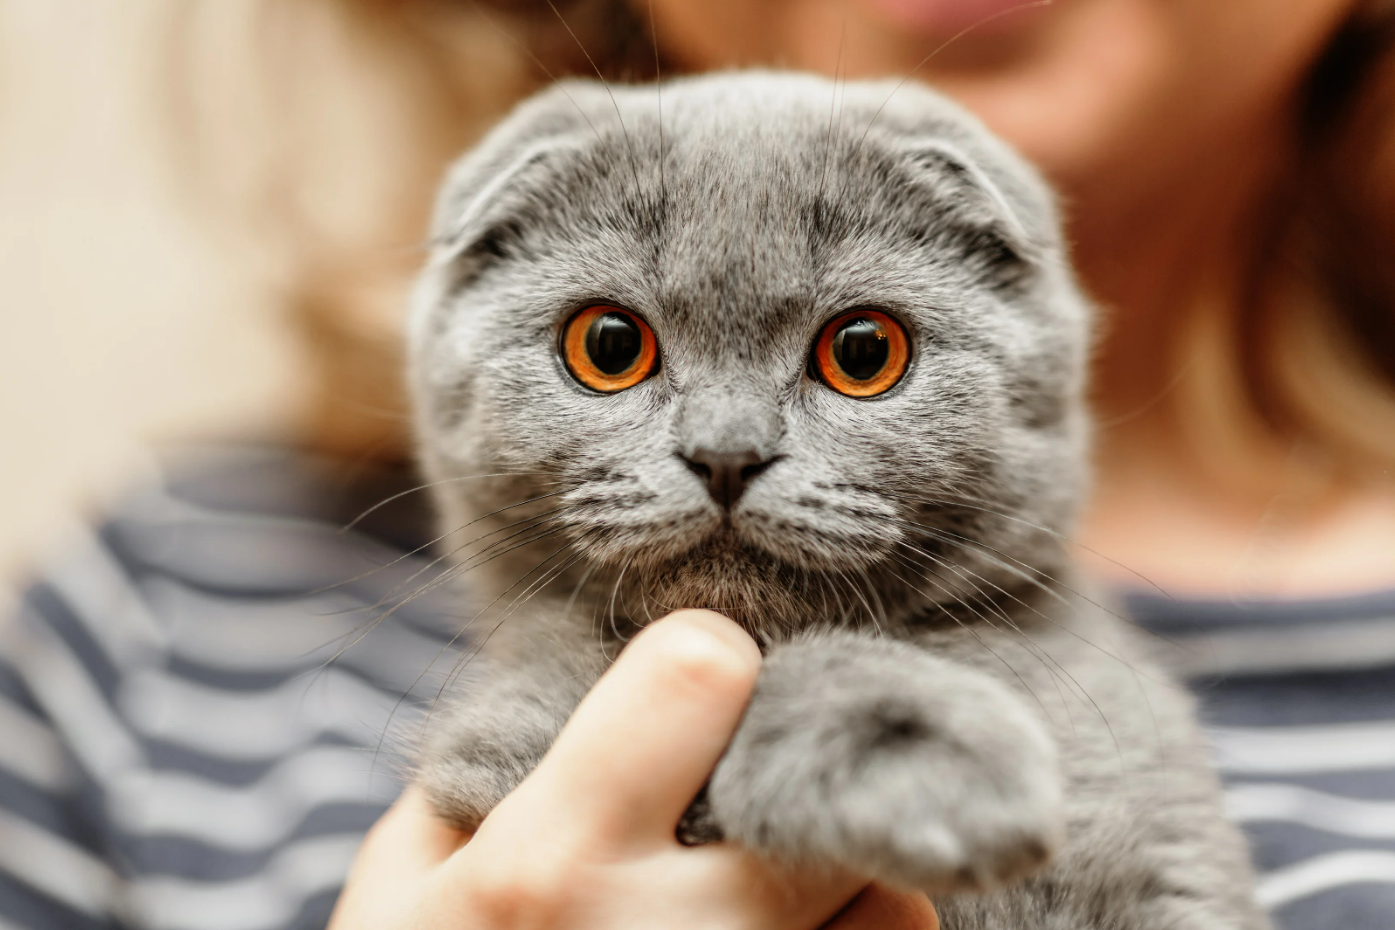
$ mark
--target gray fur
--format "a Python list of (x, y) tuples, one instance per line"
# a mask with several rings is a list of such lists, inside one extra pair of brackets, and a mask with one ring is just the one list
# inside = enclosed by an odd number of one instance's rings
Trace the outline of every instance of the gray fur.
[[(784, 860), (833, 860), (878, 879), (935, 893), (946, 928), (1261, 928), (1242, 840), (1223, 819), (1187, 698), (1157, 670), (1133, 632), (1083, 594), (1063, 547), (1085, 484), (1083, 382), (1090, 312), (1070, 273), (1051, 196), (1034, 171), (956, 106), (920, 87), (771, 74), (728, 74), (631, 89), (568, 81), (527, 102), (452, 170), (439, 202), (433, 255), (414, 298), (411, 371), (421, 455), (460, 566), (483, 609), (470, 633), (487, 641), (481, 682), (437, 724), (424, 753), (423, 776), (441, 813), (465, 825), (476, 823), (538, 762), (578, 701), (636, 629), (675, 607), (708, 606), (736, 618), (761, 642), (767, 657), (746, 718), (681, 831), (694, 839), (729, 838)], [(844, 398), (805, 374), (812, 340), (833, 315), (853, 307), (880, 307), (903, 320), (915, 344), (910, 370), (896, 387), (873, 399)], [(637, 311), (654, 328), (663, 362), (659, 374), (619, 394), (597, 395), (574, 382), (558, 357), (559, 328), (574, 310), (597, 301)], [(727, 515), (679, 458), (701, 448), (774, 459)]]

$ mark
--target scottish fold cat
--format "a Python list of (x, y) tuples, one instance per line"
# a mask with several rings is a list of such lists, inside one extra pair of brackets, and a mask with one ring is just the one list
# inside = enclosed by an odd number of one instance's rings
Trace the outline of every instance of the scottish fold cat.
[(451, 170), (438, 201), (432, 255), (416, 290), (409, 342), (419, 455), (478, 615), (467, 634), (484, 647), (466, 697), (434, 717), (421, 774), (441, 814), (474, 825), (537, 764), (577, 703), (634, 631), (675, 607), (712, 607), (743, 623), (767, 654), (756, 691), (733, 741), (679, 830), (689, 843), (724, 838), (782, 859), (832, 861), (888, 883), (932, 892), (946, 928), (1261, 928), (1242, 839), (1224, 818), (1188, 700), (1150, 660), (1150, 646), (1083, 590), (1064, 544), (1086, 484), (1087, 419), (1081, 399), (1091, 310), (1071, 274), (1051, 194), (1035, 172), (963, 110), (916, 84), (846, 83), (783, 73), (731, 73), (634, 88), (564, 81), (525, 103)]

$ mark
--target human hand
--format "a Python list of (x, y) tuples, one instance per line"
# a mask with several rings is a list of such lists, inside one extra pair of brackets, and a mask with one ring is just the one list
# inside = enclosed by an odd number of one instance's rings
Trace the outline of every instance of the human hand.
[(713, 768), (739, 722), (759, 670), (760, 652), (733, 622), (708, 611), (680, 611), (655, 624), (635, 639), (580, 705), (538, 768), (486, 818), (472, 838), (437, 820), (420, 790), (410, 788), (367, 835), (330, 922), (330, 930), (491, 930), (522, 926), (577, 930), (692, 926), (776, 930), (935, 930), (938, 925), (926, 898), (867, 885), (855, 876), (827, 869), (781, 867), (731, 844), (686, 848), (673, 837), (676, 823)]

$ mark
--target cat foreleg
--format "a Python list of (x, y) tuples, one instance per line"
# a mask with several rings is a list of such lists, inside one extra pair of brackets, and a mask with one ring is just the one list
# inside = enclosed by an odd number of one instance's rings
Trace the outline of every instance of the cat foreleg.
[(601, 655), (583, 647), (571, 652), (545, 650), (531, 661), (489, 662), (481, 679), (464, 689), (456, 706), (445, 712), (432, 726), (422, 752), (419, 778), (439, 815), (464, 829), (472, 829), (537, 766), (582, 698), (599, 677), (606, 664)]
[(1018, 696), (992, 677), (904, 642), (849, 633), (825, 633), (772, 648), (765, 660), (751, 704), (708, 788), (709, 815), (724, 836), (784, 860), (833, 862), (898, 886), (935, 892), (994, 888), (1043, 864), (1064, 838), (1063, 786), (1056, 750), (1045, 724)]

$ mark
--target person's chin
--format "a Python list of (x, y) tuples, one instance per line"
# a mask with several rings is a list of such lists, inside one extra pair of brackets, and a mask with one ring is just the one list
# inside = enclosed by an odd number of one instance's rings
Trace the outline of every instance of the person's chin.
[(1065, 0), (958, 0), (858, 0), (881, 18), (903, 29), (930, 37), (951, 37), (970, 28), (977, 32), (995, 32), (1021, 29), (1044, 12), (1046, 8), (1060, 4)]

